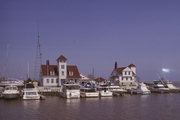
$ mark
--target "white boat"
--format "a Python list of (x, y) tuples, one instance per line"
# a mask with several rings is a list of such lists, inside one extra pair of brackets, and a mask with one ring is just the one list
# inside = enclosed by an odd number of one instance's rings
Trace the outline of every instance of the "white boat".
[(37, 88), (36, 88), (31, 84), (27, 84), (25, 88), (23, 90), (23, 99), (26, 100), (39, 100), (41, 97), (38, 92)]
[(173, 83), (169, 81), (165, 81), (164, 84), (165, 87), (170, 89), (170, 92), (180, 92), (180, 89), (175, 86), (174, 85)]
[(70, 99), (68, 98), (80, 98), (80, 88), (79, 84), (64, 84), (62, 90), (62, 92), (60, 94), (62, 97)]
[(144, 94), (142, 95), (150, 94), (152, 92), (147, 88), (146, 83), (145, 85), (142, 81), (141, 83), (139, 83), (136, 89), (132, 89), (131, 92), (137, 94)]
[(170, 89), (165, 87), (161, 81), (157, 80), (155, 81), (153, 81), (153, 85), (151, 86), (150, 87), (151, 92), (158, 93), (169, 93), (170, 91)]
[(115, 85), (111, 85), (110, 84), (109, 89), (113, 94), (115, 96), (119, 96), (125, 94), (123, 93), (127, 93), (127, 90), (124, 89), (119, 86)]
[(96, 86), (91, 83), (86, 83), (86, 85), (82, 87), (80, 93), (81, 97), (99, 97), (99, 92), (97, 90)]
[(109, 86), (105, 85), (100, 85), (98, 89), (99, 91), (99, 95), (102, 97), (112, 97), (113, 96), (113, 92), (110, 91)]
[(4, 92), (2, 92), (3, 97), (6, 99), (14, 99), (19, 97), (20, 95), (20, 93), (17, 86), (6, 86), (4, 90)]

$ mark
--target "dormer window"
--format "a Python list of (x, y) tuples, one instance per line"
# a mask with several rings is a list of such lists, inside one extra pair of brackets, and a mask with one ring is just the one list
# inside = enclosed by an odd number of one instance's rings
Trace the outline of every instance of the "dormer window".
[(69, 71), (69, 76), (73, 76), (73, 72), (71, 71)]
[(54, 75), (54, 71), (50, 71), (50, 75)]

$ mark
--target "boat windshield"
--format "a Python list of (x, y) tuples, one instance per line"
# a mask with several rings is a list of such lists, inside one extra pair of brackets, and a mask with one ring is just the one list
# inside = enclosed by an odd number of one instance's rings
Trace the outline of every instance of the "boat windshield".
[(87, 88), (85, 89), (81, 89), (81, 91), (86, 92), (94, 92), (98, 91), (94, 88)]
[(6, 87), (5, 90), (17, 90), (17, 87)]
[(34, 88), (34, 85), (32, 84), (26, 84), (26, 88)]
[(76, 85), (77, 86), (67, 86), (64, 88), (71, 90), (76, 90), (80, 89), (80, 87)]
[(38, 93), (34, 92), (26, 92), (26, 95), (36, 95)]
[(108, 90), (108, 88), (106, 87), (102, 87), (98, 89), (104, 91)]

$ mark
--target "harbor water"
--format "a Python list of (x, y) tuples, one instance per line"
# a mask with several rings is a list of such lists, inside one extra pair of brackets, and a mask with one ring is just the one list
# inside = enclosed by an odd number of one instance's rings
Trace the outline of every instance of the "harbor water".
[(55, 96), (50, 96), (46, 97), (46, 100), (40, 100), (42, 101), (36, 100), (6, 100), (0, 99), (0, 120), (180, 120), (180, 93), (172, 93), (170, 94), (162, 94), (140, 95), (127, 95), (120, 97), (95, 98), (70, 99), (65, 99)]

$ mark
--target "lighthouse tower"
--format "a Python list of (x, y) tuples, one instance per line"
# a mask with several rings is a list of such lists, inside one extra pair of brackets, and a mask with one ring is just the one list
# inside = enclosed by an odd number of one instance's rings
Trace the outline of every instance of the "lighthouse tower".
[(65, 81), (67, 77), (67, 58), (66, 58), (62, 55), (57, 59), (58, 69), (58, 76), (59, 86), (63, 85), (63, 84)]

